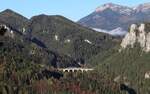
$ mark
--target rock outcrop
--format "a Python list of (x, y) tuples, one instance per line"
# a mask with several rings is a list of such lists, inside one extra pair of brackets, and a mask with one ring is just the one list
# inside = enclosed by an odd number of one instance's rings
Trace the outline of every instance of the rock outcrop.
[(12, 37), (13, 39), (14, 35), (14, 31), (10, 29), (10, 28), (5, 25), (0, 25), (0, 35)]
[(135, 43), (139, 43), (141, 48), (142, 48), (143, 51), (148, 52), (150, 51), (150, 34), (149, 29), (147, 29), (149, 25), (143, 23), (139, 25), (133, 24), (131, 25), (130, 30), (127, 34), (122, 41), (121, 45), (121, 49), (125, 49), (127, 46), (131, 46), (133, 48), (135, 44)]

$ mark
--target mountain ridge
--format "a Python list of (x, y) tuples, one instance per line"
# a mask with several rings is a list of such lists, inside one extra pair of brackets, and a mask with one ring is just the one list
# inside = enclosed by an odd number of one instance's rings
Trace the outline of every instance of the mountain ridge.
[[(0, 24), (6, 24), (6, 26), (11, 27), (12, 30), (17, 31), (26, 39), (34, 43), (39, 47), (46, 49), (55, 53), (56, 59), (53, 65), (56, 67), (66, 67), (71, 66), (80, 62), (81, 63), (85, 64), (88, 60), (91, 57), (108, 49), (114, 46), (117, 42), (116, 42), (114, 37), (110, 35), (104, 33), (100, 33), (93, 30), (89, 28), (87, 28), (75, 23), (72, 21), (62, 16), (58, 15), (51, 15), (53, 16), (42, 14), (34, 16), (30, 19), (26, 19), (19, 14), (14, 12), (11, 10), (5, 10), (4, 12), (0, 13), (0, 22), (2, 17), (3, 19), (3, 23)], [(5, 17), (5, 15), (7, 16), (9, 17)]]
[[(128, 12), (130, 15), (130, 13), (133, 9), (129, 7), (125, 6), (122, 6), (118, 4), (111, 3), (107, 3), (103, 5), (96, 8), (95, 12), (101, 12), (107, 9), (112, 9), (114, 11), (119, 11), (120, 13), (124, 13), (123, 14)], [(122, 11), (123, 10), (125, 11)]]
[(122, 30), (127, 32), (130, 25), (135, 23), (150, 22), (150, 15), (149, 17), (150, 11), (149, 12), (150, 8), (150, 4), (149, 3), (141, 4), (136, 7), (131, 7), (123, 6), (116, 4), (109, 3), (98, 7), (97, 9), (96, 7), (96, 10), (87, 16), (80, 19), (78, 22), (80, 24), (87, 27), (92, 28), (102, 29), (108, 31), (108, 32), (116, 29), (120, 27), (122, 28)]

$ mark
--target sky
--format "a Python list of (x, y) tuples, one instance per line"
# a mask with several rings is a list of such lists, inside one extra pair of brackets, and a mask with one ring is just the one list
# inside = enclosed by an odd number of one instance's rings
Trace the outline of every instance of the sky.
[(41, 14), (54, 15), (61, 15), (74, 21), (77, 21), (82, 18), (93, 12), (97, 7), (106, 3), (113, 3), (123, 5), (129, 6), (133, 7), (139, 4), (150, 2), (149, 0), (1, 0), (0, 11), (2, 11), (6, 9), (10, 9), (21, 14), (22, 15), (28, 18), (32, 17), (33, 16)]

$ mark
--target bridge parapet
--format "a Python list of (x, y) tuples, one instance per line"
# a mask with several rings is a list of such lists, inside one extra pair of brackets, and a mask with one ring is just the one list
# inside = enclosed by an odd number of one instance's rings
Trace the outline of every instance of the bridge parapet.
[(93, 71), (95, 69), (91, 68), (62, 68), (58, 69), (59, 71), (68, 72), (78, 72), (78, 71), (82, 72)]

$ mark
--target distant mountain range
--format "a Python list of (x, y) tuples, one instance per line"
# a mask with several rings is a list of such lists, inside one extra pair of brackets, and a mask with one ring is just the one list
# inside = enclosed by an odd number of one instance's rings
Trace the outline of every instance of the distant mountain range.
[[(95, 30), (102, 32), (105, 32), (114, 35), (124, 35), (128, 30), (128, 28), (131, 24), (136, 23), (146, 22), (150, 22), (150, 3), (141, 4), (135, 7), (131, 7), (123, 6), (111, 3), (108, 3), (96, 8), (96, 10), (87, 16), (79, 20), (78, 23), (84, 26), (92, 28)], [(126, 32), (124, 32), (125, 30)]]

